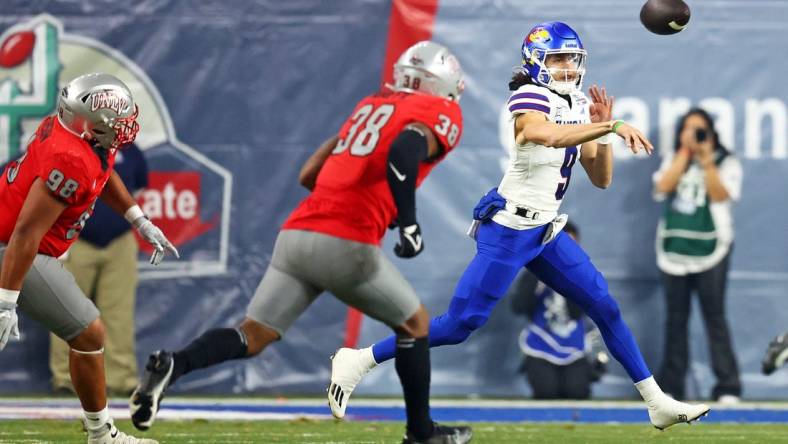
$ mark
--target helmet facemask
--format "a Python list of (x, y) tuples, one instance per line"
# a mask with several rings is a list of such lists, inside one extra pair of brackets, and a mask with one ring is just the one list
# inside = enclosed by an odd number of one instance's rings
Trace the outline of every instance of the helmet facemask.
[(139, 114), (138, 106), (135, 105), (133, 114), (127, 117), (117, 117), (105, 123), (96, 125), (90, 130), (91, 136), (94, 139), (103, 147), (109, 149), (117, 149), (134, 141), (139, 130), (140, 126), (136, 120)]
[[(556, 50), (536, 50), (530, 51), (530, 60), (539, 67), (538, 73), (534, 81), (545, 86), (559, 94), (568, 94), (580, 89), (585, 72), (586, 51), (582, 49), (560, 49)], [(547, 65), (548, 57), (552, 55), (559, 55), (570, 58), (570, 64), (575, 65), (571, 68), (549, 67)]]

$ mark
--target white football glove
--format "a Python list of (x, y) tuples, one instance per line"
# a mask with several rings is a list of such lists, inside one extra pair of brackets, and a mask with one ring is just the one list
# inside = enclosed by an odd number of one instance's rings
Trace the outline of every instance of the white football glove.
[(142, 216), (134, 220), (132, 223), (143, 239), (144, 239), (153, 246), (154, 250), (150, 260), (150, 264), (157, 265), (163, 260), (166, 250), (179, 259), (179, 253), (172, 243), (168, 240), (161, 230), (156, 226), (146, 217)]
[(10, 301), (15, 300), (18, 296), (19, 292), (10, 290), (0, 289), (0, 317), (0, 352), (4, 349), (10, 337), (20, 340), (20, 334), (18, 326), (18, 319), (16, 311), (17, 304)]

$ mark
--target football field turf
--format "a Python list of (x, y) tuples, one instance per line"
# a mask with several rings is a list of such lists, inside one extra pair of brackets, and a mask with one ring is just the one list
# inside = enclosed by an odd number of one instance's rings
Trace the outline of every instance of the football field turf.
[[(730, 406), (712, 405), (712, 412), (699, 423), (677, 425), (662, 433), (648, 424), (648, 416), (641, 402), (615, 401), (546, 401), (475, 399), (435, 399), (431, 402), (433, 416), (441, 422), (472, 425), (475, 434), (473, 443), (710, 443), (788, 443), (788, 404), (777, 402), (751, 402)], [(349, 407), (346, 421), (333, 421), (324, 398), (198, 398), (168, 397), (158, 415), (158, 420), (152, 430), (144, 434), (136, 432), (128, 421), (128, 405), (125, 399), (110, 400), (110, 410), (121, 430), (156, 439), (163, 443), (396, 443), (401, 441), (404, 424), (404, 407), (399, 399), (373, 399), (360, 397)], [(75, 398), (0, 398), (0, 443), (85, 443), (86, 439), (80, 423), (81, 409)]]
[[(604, 444), (627, 443), (788, 443), (788, 425), (758, 424), (706, 424), (702, 423), (691, 425), (683, 424), (662, 432), (644, 424), (633, 425), (544, 423), (474, 423), (474, 443), (597, 443)], [(162, 444), (213, 443), (394, 443), (401, 441), (402, 424), (389, 422), (337, 422), (330, 420), (257, 421), (216, 421), (193, 420), (189, 421), (162, 421), (143, 436), (159, 440)], [(79, 422), (74, 420), (11, 420), (0, 422), (0, 443), (85, 443), (86, 439)], [(131, 431), (132, 427), (128, 421), (117, 421), (123, 431)]]

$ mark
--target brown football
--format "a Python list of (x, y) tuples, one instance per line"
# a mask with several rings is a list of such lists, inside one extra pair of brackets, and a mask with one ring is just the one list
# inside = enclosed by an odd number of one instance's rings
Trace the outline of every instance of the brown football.
[(643, 6), (640, 13), (640, 19), (644, 26), (650, 31), (656, 34), (663, 35), (675, 34), (683, 30), (687, 25), (690, 19), (690, 8), (683, 0), (648, 0)]

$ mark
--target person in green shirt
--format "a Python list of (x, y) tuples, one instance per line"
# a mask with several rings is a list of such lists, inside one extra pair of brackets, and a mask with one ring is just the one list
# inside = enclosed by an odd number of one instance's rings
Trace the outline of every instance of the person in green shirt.
[(710, 114), (696, 107), (680, 118), (676, 133), (675, 154), (665, 158), (661, 167), (654, 175), (654, 198), (665, 203), (664, 213), (658, 225), (656, 242), (657, 262), (662, 274), (667, 306), (664, 356), (659, 382), (666, 392), (680, 400), (685, 397), (684, 385), (688, 362), (688, 323), (693, 291), (698, 295), (707, 332), (713, 371), (717, 379), (711, 397), (721, 402), (736, 403), (740, 395), (741, 387), (737, 362), (733, 350), (725, 313), (725, 293), (730, 254), (732, 249), (734, 237), (731, 203), (740, 197), (742, 174), (741, 165), (734, 155), (721, 145)]

